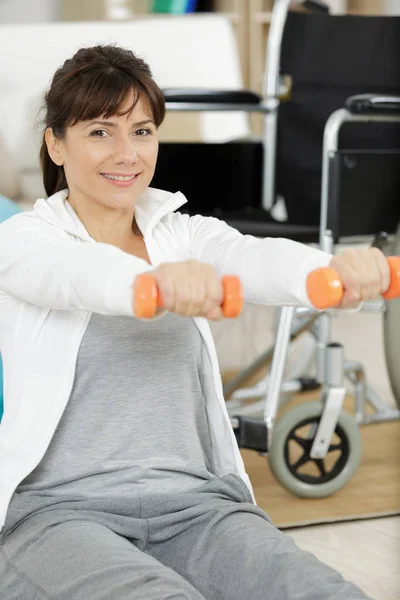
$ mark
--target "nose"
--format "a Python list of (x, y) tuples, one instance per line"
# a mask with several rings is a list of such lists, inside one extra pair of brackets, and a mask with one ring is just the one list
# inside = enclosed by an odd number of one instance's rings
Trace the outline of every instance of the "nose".
[(138, 161), (138, 157), (135, 145), (131, 138), (123, 138), (118, 141), (118, 145), (115, 149), (114, 158), (114, 163), (117, 164), (131, 165), (136, 163)]

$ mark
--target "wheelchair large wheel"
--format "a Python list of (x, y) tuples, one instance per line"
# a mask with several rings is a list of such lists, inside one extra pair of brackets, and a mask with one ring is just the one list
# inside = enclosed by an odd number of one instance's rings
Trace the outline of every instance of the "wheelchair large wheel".
[(349, 481), (356, 471), (360, 463), (362, 452), (362, 443), (360, 431), (353, 417), (345, 411), (341, 411), (327, 454), (323, 459), (314, 459), (310, 457), (310, 453), (317, 425), (320, 421), (323, 407), (321, 402), (309, 402), (298, 406), (288, 411), (277, 421), (272, 433), (272, 442), (269, 454), (269, 465), (276, 479), (288, 490), (299, 497), (310, 498), (321, 498), (326, 497), (338, 491)]
[[(400, 370), (399, 366), (400, 344), (400, 298), (387, 302), (383, 320), (383, 327), (384, 349), (388, 376), (392, 391), (398, 408), (400, 408)], [(394, 243), (385, 254), (400, 255), (400, 227)]]

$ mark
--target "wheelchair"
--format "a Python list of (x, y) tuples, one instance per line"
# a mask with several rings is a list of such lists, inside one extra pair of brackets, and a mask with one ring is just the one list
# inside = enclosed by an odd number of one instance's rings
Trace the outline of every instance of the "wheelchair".
[[(323, 2), (306, 2), (311, 14), (289, 11), (290, 0), (275, 0), (267, 46), (263, 96), (247, 90), (164, 89), (167, 111), (232, 111), (257, 112), (263, 115), (264, 129), (261, 139), (233, 140), (225, 144), (191, 143), (160, 143), (159, 159), (153, 183), (155, 187), (182, 191), (188, 198), (187, 213), (215, 216), (246, 234), (264, 237), (286, 237), (334, 253), (336, 246), (360, 242), (377, 244), (387, 255), (400, 253), (400, 47), (400, 17), (382, 17), (331, 16)], [(274, 476), (289, 491), (299, 497), (319, 498), (331, 495), (346, 485), (358, 468), (362, 453), (359, 425), (398, 419), (400, 415), (400, 373), (396, 364), (400, 341), (400, 300), (365, 303), (363, 310), (382, 311), (385, 352), (388, 374), (398, 408), (389, 407), (368, 384), (362, 364), (345, 359), (343, 347), (332, 340), (331, 321), (336, 311), (281, 308), (275, 344), (224, 386), (227, 407), (239, 447), (253, 450), (267, 457)], [(316, 377), (284, 380), (284, 369), (290, 345), (305, 332), (312, 335)], [(279, 409), (292, 393), (321, 389), (320, 402), (306, 402), (276, 418)], [(345, 380), (354, 387), (354, 416), (341, 408), (346, 394)], [(253, 388), (243, 387), (248, 379), (272, 361), (272, 365), (264, 378)], [(276, 218), (277, 201), (283, 198), (288, 218), (284, 222)], [(214, 189), (208, 185), (214, 164), (218, 164), (217, 183)], [(259, 403), (245, 404), (248, 398), (260, 398)], [(181, 168), (175, 170), (170, 167), (176, 160)], [(374, 414), (367, 414), (367, 405), (373, 409)], [(296, 448), (293, 458), (291, 450), (294, 441)]]

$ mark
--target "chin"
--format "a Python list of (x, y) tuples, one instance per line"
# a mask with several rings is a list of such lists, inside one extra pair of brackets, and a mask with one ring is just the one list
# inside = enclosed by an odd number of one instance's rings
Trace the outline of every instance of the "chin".
[(124, 194), (114, 194), (104, 198), (104, 204), (110, 208), (121, 209), (128, 209), (134, 206), (136, 199), (136, 194), (130, 194), (126, 193)]
[(88, 195), (95, 199), (95, 201), (111, 207), (113, 206), (117, 207), (130, 206), (134, 201), (137, 195), (137, 191), (130, 188), (113, 189), (108, 186), (105, 189), (104, 186), (94, 186), (88, 189)]

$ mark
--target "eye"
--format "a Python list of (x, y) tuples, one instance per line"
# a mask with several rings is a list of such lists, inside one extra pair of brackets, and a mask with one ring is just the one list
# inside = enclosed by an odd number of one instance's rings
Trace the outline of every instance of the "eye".
[(141, 128), (135, 131), (136, 135), (143, 136), (152, 135), (153, 131), (149, 128)]
[(95, 130), (90, 133), (90, 136), (97, 137), (104, 137), (109, 134), (104, 130)]

